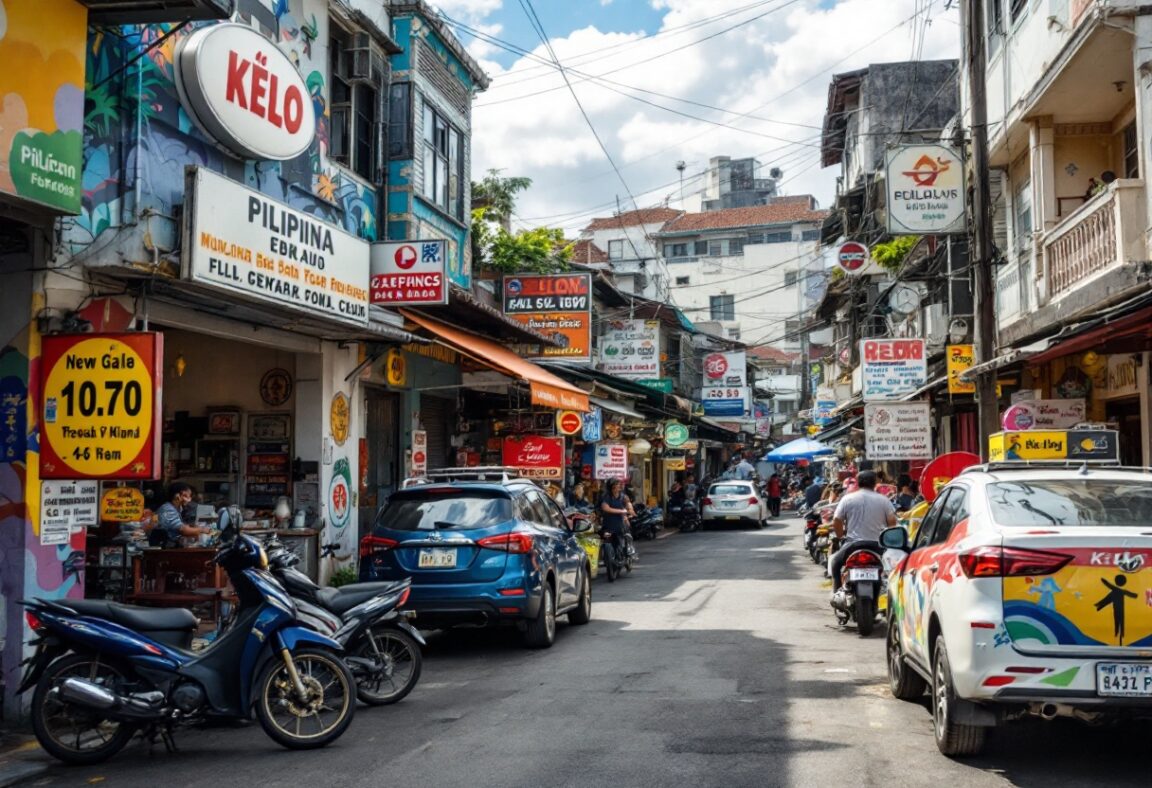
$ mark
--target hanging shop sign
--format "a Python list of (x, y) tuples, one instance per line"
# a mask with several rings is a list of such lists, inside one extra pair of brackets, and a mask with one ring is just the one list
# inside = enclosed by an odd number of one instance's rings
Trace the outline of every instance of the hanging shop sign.
[(750, 390), (746, 387), (706, 386), (701, 389), (701, 399), (704, 415), (712, 417), (737, 417), (749, 414)]
[(186, 182), (183, 277), (238, 296), (353, 325), (368, 325), (369, 286), (369, 244), (339, 227), (288, 206), (202, 167), (190, 170)]
[(343, 457), (336, 460), (330, 485), (328, 503), (331, 525), (338, 529), (345, 527), (350, 520), (352, 504), (351, 487), (352, 482), (349, 461)]
[(894, 400), (913, 393), (925, 385), (927, 377), (927, 358), (924, 339), (861, 339), (861, 365), (863, 400), (868, 401)]
[(34, 2), (0, 4), (0, 63), (8, 64), (0, 75), (0, 95), (3, 99), (3, 119), (0, 123), (0, 193), (67, 214), (81, 214), (83, 162), (82, 151), (85, 75), (85, 47), (87, 39), (87, 10), (75, 0), (42, 0)]
[(974, 345), (969, 344), (961, 345), (948, 345), (946, 349), (946, 366), (948, 389), (949, 394), (974, 394), (976, 390), (975, 382), (961, 380), (960, 375), (971, 369), (975, 364), (975, 356)]
[(888, 151), (885, 182), (888, 231), (894, 235), (948, 234), (966, 232), (965, 209), (965, 183), (963, 161), (954, 148), (940, 144), (920, 144), (894, 147)]
[(54, 335), (42, 338), (40, 418), (41, 422), (40, 477), (47, 479), (153, 479), (159, 477), (163, 336), (150, 331), (119, 334)]
[(653, 320), (613, 320), (606, 323), (606, 329), (599, 341), (599, 365), (602, 371), (630, 379), (650, 379), (660, 377), (660, 322)]
[(503, 466), (517, 468), (523, 477), (538, 479), (563, 479), (564, 457), (564, 438), (529, 435), (523, 436), (508, 436), (503, 439)]
[(448, 240), (413, 240), (370, 244), (370, 304), (385, 306), (425, 305), (444, 305), (448, 303), (450, 289), (446, 281)]
[(930, 406), (929, 402), (901, 402), (903, 403), (866, 404), (864, 408), (865, 420), (865, 454), (869, 460), (912, 460), (929, 459), (933, 458)]
[(674, 391), (674, 379), (670, 378), (658, 378), (654, 379), (639, 379), (634, 381), (648, 388), (667, 394), (672, 394)]
[(140, 521), (143, 517), (145, 506), (145, 499), (141, 490), (134, 487), (115, 487), (106, 489), (100, 501), (100, 520), (104, 522), (112, 522), (119, 523)]
[(664, 457), (663, 462), (665, 471), (685, 471), (687, 468), (687, 461), (685, 457), (682, 456), (678, 457)]
[(564, 435), (575, 435), (581, 432), (583, 425), (583, 419), (582, 414), (576, 411), (566, 410), (556, 412), (555, 422), (557, 431)]
[(577, 362), (588, 362), (592, 361), (591, 310), (591, 273), (535, 275), (528, 274), (505, 277), (503, 281), (503, 312), (514, 320), (544, 335), (555, 337), (561, 342), (561, 347), (543, 347), (529, 352), (526, 356), (561, 359)]
[(600, 442), (595, 447), (593, 476), (597, 479), (626, 479), (628, 475), (628, 449), (627, 444), (620, 442)]
[(681, 423), (674, 421), (670, 421), (665, 424), (664, 431), (664, 442), (666, 446), (674, 448), (683, 446), (689, 439), (689, 431), (688, 427)]
[(392, 348), (386, 353), (384, 366), (385, 372), (385, 379), (387, 384), (394, 387), (404, 387), (406, 384), (406, 359), (403, 352), (397, 348)]
[(703, 366), (703, 381), (705, 386), (743, 387), (747, 385), (746, 366), (746, 355), (744, 351), (723, 353), (711, 353), (705, 356)]
[(427, 451), (427, 433), (423, 430), (412, 430), (412, 446), (410, 462), (411, 472), (413, 476), (419, 476), (427, 473), (427, 464), (428, 460)]
[(870, 250), (865, 244), (855, 241), (846, 241), (837, 249), (836, 260), (837, 265), (845, 274), (856, 275), (862, 273), (870, 259)]
[(1139, 392), (1139, 368), (1137, 364), (1138, 355), (1130, 354), (1111, 354), (1107, 359), (1105, 386), (1099, 388), (1096, 393), (1097, 397), (1104, 400), (1125, 397), (1137, 396)]
[(591, 411), (583, 415), (582, 437), (585, 442), (595, 442), (601, 440), (602, 430), (602, 411), (598, 408), (592, 406)]
[(989, 436), (989, 461), (1036, 460), (1059, 460), (1118, 461), (1119, 457), (1118, 433), (1113, 430), (1047, 430), (1022, 432), (1006, 431)]
[(308, 150), (316, 134), (316, 117), (309, 87), (290, 57), (267, 38), (249, 26), (241, 24), (215, 24), (200, 29), (178, 43), (173, 63), (175, 81), (182, 105), (194, 123), (223, 149), (242, 159), (291, 160)]
[(330, 410), (330, 419), (331, 431), (333, 439), (338, 446), (343, 446), (349, 436), (350, 424), (350, 402), (348, 396), (342, 392), (336, 392), (332, 400)]
[(1061, 430), (1069, 428), (1086, 421), (1086, 399), (1036, 399), (1019, 402), (1009, 406), (1002, 415), (1001, 423), (1004, 429), (1012, 432), (1030, 430)]
[(94, 480), (56, 481), (42, 481), (41, 486), (40, 515), (40, 539), (42, 545), (68, 544), (72, 534), (88, 526), (98, 525), (99, 499), (99, 482)]

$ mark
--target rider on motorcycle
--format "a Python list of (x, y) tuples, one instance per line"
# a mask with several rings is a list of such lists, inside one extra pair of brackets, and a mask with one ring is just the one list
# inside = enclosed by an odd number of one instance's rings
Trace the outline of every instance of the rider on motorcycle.
[(875, 492), (877, 477), (874, 471), (861, 471), (856, 479), (860, 489), (844, 496), (838, 504), (834, 514), (833, 527), (837, 535), (843, 540), (841, 548), (833, 555), (830, 561), (834, 595), (840, 588), (843, 565), (852, 553), (860, 549), (872, 549), (882, 553), (878, 540), (882, 530), (897, 524), (894, 508), (887, 497)]
[(628, 532), (627, 519), (632, 509), (630, 501), (623, 491), (623, 485), (621, 479), (612, 479), (609, 483), (607, 492), (603, 495), (600, 505), (602, 530), (615, 535), (617, 544), (632, 552), (632, 548), (627, 537)]

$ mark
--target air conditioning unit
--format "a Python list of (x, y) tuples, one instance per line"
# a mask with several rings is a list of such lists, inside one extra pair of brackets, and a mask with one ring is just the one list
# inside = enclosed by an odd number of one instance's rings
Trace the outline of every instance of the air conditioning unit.
[(948, 336), (948, 320), (944, 303), (937, 303), (927, 306), (924, 310), (924, 336), (929, 347), (942, 347), (946, 344)]
[(349, 82), (361, 84), (367, 83), (378, 87), (382, 85), (387, 70), (385, 54), (368, 34), (363, 32), (359, 32), (353, 35), (352, 46), (349, 50)]

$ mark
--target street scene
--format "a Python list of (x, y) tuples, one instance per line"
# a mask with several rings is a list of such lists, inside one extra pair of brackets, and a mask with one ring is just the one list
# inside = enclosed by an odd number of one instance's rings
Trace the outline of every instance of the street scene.
[(824, 785), (1145, 785), (1152, 708), (1152, 196), (1143, 177), (1150, 162), (1152, 11), (1130, 0), (0, 0), (0, 786), (278, 784), (288, 779), (325, 785)]

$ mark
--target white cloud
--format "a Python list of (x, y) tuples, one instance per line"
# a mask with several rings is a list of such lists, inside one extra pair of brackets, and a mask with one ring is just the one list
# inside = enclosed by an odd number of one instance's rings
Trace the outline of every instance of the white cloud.
[[(680, 196), (676, 161), (686, 161), (685, 188), (690, 193), (710, 156), (758, 156), (764, 165), (783, 168), (785, 193), (813, 193), (825, 206), (831, 202), (837, 168), (819, 169), (818, 136), (831, 75), (879, 62), (913, 59), (912, 17), (923, 4), (913, 0), (843, 0), (827, 10), (816, 0), (780, 0), (687, 30), (672, 30), (748, 5), (750, 0), (652, 0), (652, 7), (664, 13), (659, 35), (652, 38), (590, 26), (551, 41), (596, 129), (641, 206)], [(609, 214), (619, 198), (622, 207), (630, 208), (630, 198), (601, 151), (558, 72), (523, 57), (506, 70), (491, 61), (492, 49), (473, 48), (494, 78), (491, 89), (477, 98), (473, 133), (473, 174), (492, 168), (533, 178), (533, 187), (521, 197), (517, 213), (533, 224), (547, 222), (573, 229), (581, 227), (593, 213)], [(957, 57), (960, 47), (958, 13), (935, 0), (926, 29), (918, 16), (916, 45), (923, 59)], [(611, 85), (597, 85), (573, 71), (604, 75), (604, 79), (756, 116), (748, 119)], [(672, 114), (619, 95), (614, 89), (690, 114), (746, 130), (740, 131)], [(772, 8), (776, 12), (698, 44), (686, 45)], [(475, 10), (499, 4), (496, 0), (454, 0), (440, 5)], [(537, 45), (533, 54), (548, 60), (545, 48)]]

